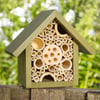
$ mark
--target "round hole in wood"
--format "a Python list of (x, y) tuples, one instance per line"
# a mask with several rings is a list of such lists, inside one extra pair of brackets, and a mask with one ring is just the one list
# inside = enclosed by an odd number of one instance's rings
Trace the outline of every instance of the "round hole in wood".
[(60, 53), (58, 53), (58, 56), (60, 56)]
[(57, 58), (54, 58), (54, 62), (58, 61), (57, 60)]
[(33, 38), (32, 45), (33, 49), (38, 50), (43, 48), (44, 44), (43, 40), (41, 38), (37, 37), (34, 39)]
[(51, 53), (50, 56), (53, 57), (54, 55), (54, 53)]
[(66, 51), (68, 50), (68, 45), (66, 44), (65, 43), (62, 47), (63, 50)]
[(50, 71), (54, 71), (55, 67), (54, 69), (54, 66), (50, 66), (49, 69)]
[(53, 48), (53, 51), (56, 51), (57, 49), (58, 48)]
[(63, 78), (62, 77), (60, 74), (58, 77), (59, 80)]
[(50, 48), (48, 48), (48, 51), (50, 51)]
[(64, 69), (68, 69), (70, 66), (70, 61), (69, 60), (65, 60), (62, 62), (62, 66)]
[(48, 60), (49, 64), (51, 61), (52, 60)]
[(47, 58), (48, 58), (48, 54), (45, 54), (44, 57)]
[(49, 23), (47, 27), (50, 28), (53, 26), (50, 24)]
[(43, 63), (41, 59), (37, 59), (35, 63), (36, 66), (39, 67), (43, 66)]

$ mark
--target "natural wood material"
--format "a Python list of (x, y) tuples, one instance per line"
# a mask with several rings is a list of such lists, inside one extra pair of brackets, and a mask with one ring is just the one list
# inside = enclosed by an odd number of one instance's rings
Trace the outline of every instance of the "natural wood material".
[[(40, 83), (38, 84), (37, 85), (38, 87), (41, 83), (41, 87), (42, 87), (42, 82), (46, 82), (44, 84), (48, 84), (51, 88), (52, 81), (65, 81), (65, 82), (69, 81), (73, 81), (74, 67), (73, 62), (74, 61), (75, 63), (76, 59), (75, 61), (73, 60), (73, 56), (77, 56), (78, 54), (76, 47), (74, 46), (73, 45), (74, 42), (70, 35), (68, 33), (66, 29), (66, 31), (64, 30), (63, 32), (67, 34), (61, 34), (60, 31), (61, 33), (63, 29), (62, 27), (61, 29), (61, 25), (57, 25), (59, 24), (54, 20), (50, 22), (41, 33), (38, 34), (36, 38), (34, 38), (31, 44), (31, 56), (32, 68), (31, 66), (32, 74), (32, 82)], [(59, 88), (59, 85), (56, 85), (61, 83), (55, 83), (55, 85), (56, 87), (58, 86)], [(74, 55), (74, 47), (76, 51)], [(47, 67), (45, 69), (45, 66), (49, 66)], [(32, 70), (32, 69), (36, 69), (37, 70)], [(35, 57), (35, 58), (32, 57), (36, 56)], [(75, 57), (74, 57), (75, 59), (77, 58)], [(56, 67), (59, 66), (59, 68)], [(67, 69), (68, 73), (66, 71)], [(72, 73), (69, 72), (72, 71)], [(67, 73), (66, 75), (64, 74)], [(51, 81), (49, 82), (46, 81)], [(60, 30), (59, 28), (60, 26)], [(71, 82), (73, 83), (75, 82)], [(76, 64), (75, 65), (76, 67)], [(66, 84), (67, 86), (67, 83)], [(45, 86), (46, 87), (47, 85)]]
[(39, 89), (26, 89), (20, 86), (0, 86), (0, 100), (100, 100), (100, 90), (90, 89), (86, 89), (74, 88), (70, 87), (64, 88), (51, 88), (45, 89), (47, 88)]

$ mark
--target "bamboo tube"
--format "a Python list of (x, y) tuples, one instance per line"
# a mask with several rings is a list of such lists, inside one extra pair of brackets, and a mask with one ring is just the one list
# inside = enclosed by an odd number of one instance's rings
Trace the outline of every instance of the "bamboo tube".
[(66, 44), (62, 44), (61, 47), (62, 52), (68, 52), (69, 50), (69, 46), (66, 42)]
[(50, 72), (54, 72), (55, 70), (55, 66), (49, 66), (48, 69)]
[(35, 76), (40, 77), (41, 76), (41, 72), (40, 71), (36, 71)]
[(68, 71), (69, 70), (64, 70), (64, 76), (67, 76), (69, 74)]
[(57, 78), (57, 81), (63, 81), (64, 78), (63, 75), (59, 74)]
[(60, 74), (59, 70), (55, 70), (54, 73), (54, 75), (58, 75), (57, 76)]
[[(59, 63), (60, 63), (60, 62), (62, 58), (62, 53), (59, 47), (55, 45), (49, 45), (44, 49), (43, 54), (43, 59), (47, 65), (55, 65)], [(59, 58), (59, 59), (58, 60), (58, 58)]]
[(35, 77), (33, 77), (33, 81), (37, 83), (40, 81), (39, 77), (37, 76)]
[(45, 69), (41, 68), (43, 69), (40, 69), (41, 74), (44, 74), (45, 73)]
[(62, 45), (62, 41), (58, 38), (58, 41), (57, 39), (55, 43), (57, 44), (55, 45), (61, 46)]
[(55, 68), (56, 70), (60, 70), (60, 68), (61, 70), (60, 65), (56, 65)]
[(46, 76), (51, 76), (55, 82), (56, 80), (56, 79), (54, 75), (55, 74), (49, 73), (51, 72), (47, 72), (43, 74), (40, 78), (40, 81), (41, 83)]
[(31, 61), (33, 61), (37, 58), (35, 56), (31, 56)]
[(48, 69), (48, 65), (45, 65), (44, 68), (46, 71)]
[(68, 81), (68, 78), (66, 77), (64, 77), (64, 81)]
[(34, 38), (31, 44), (33, 49), (38, 50), (40, 50), (44, 48), (44, 43), (43, 39), (39, 38), (41, 37), (37, 37), (35, 38)]
[(34, 65), (37, 69), (41, 69), (44, 65), (44, 63), (42, 59), (43, 58), (37, 58), (36, 60), (35, 58)]
[(38, 34), (40, 35), (37, 36), (41, 37), (44, 37), (44, 31)]
[(36, 72), (36, 68), (34, 67), (32, 67), (31, 70), (32, 72)]
[(63, 34), (59, 33), (58, 28), (58, 24), (55, 24), (55, 28), (56, 34), (57, 34), (61, 37), (66, 37), (68, 35), (65, 34), (61, 35)]
[(60, 69), (60, 74), (64, 74), (64, 70)]
[(53, 43), (48, 39), (46, 39), (46, 45), (49, 45)]
[(63, 69), (64, 70), (70, 70), (72, 68), (72, 64), (71, 60), (67, 59), (63, 59), (61, 62), (61, 66)]
[(68, 43), (69, 45), (73, 45), (73, 41), (70, 39), (68, 39)]
[(31, 56), (36, 56), (37, 54), (37, 52), (33, 50), (31, 52)]
[(52, 29), (53, 28), (53, 24), (51, 23), (50, 22), (46, 28), (48, 29)]

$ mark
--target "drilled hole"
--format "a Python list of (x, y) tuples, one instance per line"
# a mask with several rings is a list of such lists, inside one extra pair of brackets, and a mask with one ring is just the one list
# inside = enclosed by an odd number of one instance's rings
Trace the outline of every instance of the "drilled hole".
[(32, 42), (32, 47), (36, 50), (42, 49), (44, 44), (42, 39), (37, 37), (38, 38), (35, 38)]
[(58, 56), (60, 56), (60, 53), (58, 53)]
[(68, 49), (68, 47), (65, 43), (62, 47), (64, 51), (67, 51)]
[(51, 66), (49, 67), (50, 71), (54, 71), (54, 66)]
[(66, 60), (62, 62), (62, 67), (66, 69), (68, 69), (70, 67), (70, 63), (69, 60)]
[(61, 80), (62, 78), (62, 76), (58, 76), (58, 79)]
[(51, 61), (52, 60), (48, 60), (49, 64)]
[(53, 47), (53, 51), (56, 51), (58, 49), (54, 48)]
[(48, 54), (45, 54), (44, 57), (47, 58), (48, 56)]
[(37, 67), (41, 67), (43, 64), (42, 60), (41, 59), (37, 59), (35, 63)]
[(50, 75), (48, 75), (43, 78), (43, 82), (47, 82), (54, 81), (54, 78)]
[(57, 58), (54, 58), (55, 63), (57, 60)]
[(50, 48), (48, 48), (48, 51), (50, 51)]
[(54, 55), (54, 53), (49, 54), (51, 55), (52, 58)]

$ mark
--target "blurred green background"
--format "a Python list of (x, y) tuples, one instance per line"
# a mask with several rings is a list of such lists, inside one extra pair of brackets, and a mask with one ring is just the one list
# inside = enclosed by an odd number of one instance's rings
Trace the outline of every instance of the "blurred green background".
[(6, 53), (5, 52), (4, 50), (7, 45), (26, 27), (35, 17), (41, 11), (48, 9), (55, 9), (76, 29), (86, 40), (86, 41), (90, 43), (92, 47), (96, 50), (97, 54), (93, 55), (89, 55), (81, 53), (79, 53), (79, 83), (78, 87), (83, 88), (100, 88), (100, 0), (0, 0), (0, 84), (3, 85), (18, 85), (17, 74), (18, 74), (17, 69), (17, 61), (16, 57), (14, 57)]

